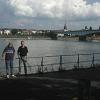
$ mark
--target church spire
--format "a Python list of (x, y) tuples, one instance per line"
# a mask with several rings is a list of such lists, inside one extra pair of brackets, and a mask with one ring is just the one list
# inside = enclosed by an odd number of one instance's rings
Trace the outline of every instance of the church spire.
[(64, 31), (67, 31), (67, 26), (68, 25), (64, 24)]
[(67, 29), (66, 23), (64, 26), (64, 29)]

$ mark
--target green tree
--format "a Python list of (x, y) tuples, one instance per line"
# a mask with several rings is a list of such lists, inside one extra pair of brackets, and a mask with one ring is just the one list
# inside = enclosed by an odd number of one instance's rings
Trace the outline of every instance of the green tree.
[(16, 35), (18, 33), (18, 29), (12, 29), (11, 31), (12, 35)]
[(48, 37), (50, 37), (52, 39), (56, 40), (57, 38), (57, 34), (55, 32), (51, 31), (48, 33)]

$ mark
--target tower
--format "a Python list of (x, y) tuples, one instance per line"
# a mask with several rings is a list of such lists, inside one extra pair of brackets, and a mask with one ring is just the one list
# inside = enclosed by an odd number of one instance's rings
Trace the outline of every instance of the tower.
[(64, 24), (64, 31), (67, 31), (67, 26), (68, 25)]

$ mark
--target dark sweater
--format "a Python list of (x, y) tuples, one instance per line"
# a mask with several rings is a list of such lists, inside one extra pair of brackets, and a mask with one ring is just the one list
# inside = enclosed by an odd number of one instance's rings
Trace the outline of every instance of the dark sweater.
[(18, 55), (23, 56), (27, 56), (28, 50), (28, 49), (25, 45), (24, 47), (20, 46), (18, 49)]

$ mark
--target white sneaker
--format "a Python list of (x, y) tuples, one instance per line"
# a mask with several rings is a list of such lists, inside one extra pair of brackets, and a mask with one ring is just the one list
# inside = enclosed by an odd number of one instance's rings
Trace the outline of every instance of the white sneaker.
[(12, 75), (12, 77), (17, 77), (14, 75)]
[(9, 78), (9, 75), (8, 75), (5, 77)]

